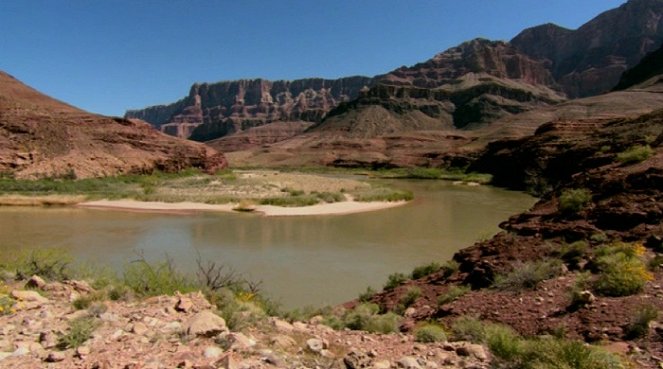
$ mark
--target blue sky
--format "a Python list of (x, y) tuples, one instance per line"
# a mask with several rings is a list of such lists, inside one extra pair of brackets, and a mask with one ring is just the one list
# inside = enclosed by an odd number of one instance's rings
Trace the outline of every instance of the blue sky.
[(403, 65), (412, 65), (461, 42), (477, 37), (508, 40), (524, 28), (548, 22), (574, 29), (603, 11), (619, 6), (624, 0), (338, 0), (159, 0), (0, 0), (0, 68), (42, 92), (89, 111), (111, 115), (122, 115), (126, 109), (172, 102), (186, 95), (192, 83), (247, 78), (292, 79), (316, 76), (330, 78), (353, 75), (374, 75), (384, 73)]

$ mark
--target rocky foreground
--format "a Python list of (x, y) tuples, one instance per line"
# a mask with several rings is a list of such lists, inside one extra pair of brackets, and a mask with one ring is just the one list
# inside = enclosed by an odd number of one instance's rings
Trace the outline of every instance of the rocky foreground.
[[(34, 277), (24, 286), (13, 286), (6, 291), (18, 302), (6, 316), (0, 311), (0, 368), (95, 368), (99, 369), (122, 368), (130, 369), (147, 368), (346, 368), (408, 368), (489, 368), (490, 358), (483, 346), (464, 342), (417, 343), (409, 334), (371, 334), (360, 331), (336, 331), (320, 323), (323, 318), (315, 317), (306, 322), (289, 322), (276, 318), (264, 318), (231, 330), (201, 293), (171, 296), (161, 296), (140, 300), (95, 302), (85, 309), (77, 310), (72, 303), (86, 296), (93, 296), (96, 292), (86, 282), (72, 281), (46, 283), (40, 277)], [(245, 322), (253, 319), (247, 312)]]

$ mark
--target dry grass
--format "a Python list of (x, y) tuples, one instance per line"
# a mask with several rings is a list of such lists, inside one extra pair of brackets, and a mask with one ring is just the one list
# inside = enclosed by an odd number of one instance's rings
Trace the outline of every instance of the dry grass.
[(65, 195), (49, 195), (37, 196), (15, 195), (0, 195), (0, 206), (68, 206), (77, 204), (85, 201), (87, 196)]

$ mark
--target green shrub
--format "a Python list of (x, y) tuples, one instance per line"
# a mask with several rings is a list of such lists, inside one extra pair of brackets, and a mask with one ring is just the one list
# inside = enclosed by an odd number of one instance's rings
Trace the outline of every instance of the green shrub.
[(406, 292), (401, 298), (399, 302), (406, 308), (414, 304), (419, 297), (420, 297), (422, 292), (420, 288), (418, 287), (410, 287)]
[(358, 298), (359, 301), (362, 302), (368, 302), (376, 293), (376, 291), (370, 286), (366, 288), (365, 292), (361, 293)]
[(386, 313), (372, 316), (370, 320), (367, 323), (364, 330), (374, 333), (379, 333), (386, 334), (396, 332), (398, 332), (400, 323), (402, 319), (399, 315), (391, 312)]
[(471, 290), (468, 286), (452, 286), (444, 293), (438, 296), (438, 300), (437, 301), (440, 306), (454, 301), (465, 294)]
[(345, 196), (341, 193), (323, 192), (319, 193), (317, 192), (313, 192), (312, 195), (314, 195), (319, 199), (326, 203), (333, 203), (340, 202), (345, 200)]
[(654, 150), (648, 145), (635, 145), (617, 155), (617, 161), (623, 164), (627, 164), (638, 163), (643, 161), (649, 158), (654, 154)]
[(0, 293), (0, 316), (10, 314), (13, 312), (13, 307), (16, 303), (16, 301), (7, 295), (3, 293)]
[(659, 269), (663, 266), (663, 255), (655, 255), (648, 263), (648, 268), (652, 271)]
[(487, 324), (485, 328), (485, 340), (488, 347), (492, 354), (501, 359), (512, 362), (519, 362), (524, 353), (523, 343), (517, 333), (510, 328), (503, 325), (493, 324)]
[(391, 290), (399, 286), (408, 280), (407, 276), (405, 274), (401, 273), (394, 273), (388, 276), (388, 280), (384, 287), (384, 290)]
[(449, 260), (441, 267), (443, 274), (444, 277), (447, 278), (453, 274), (458, 271), (460, 266), (459, 263), (454, 260)]
[(260, 205), (269, 205), (285, 207), (296, 207), (309, 206), (313, 205), (318, 204), (320, 200), (317, 196), (311, 195), (296, 195), (298, 196), (282, 197), (278, 197), (264, 198), (259, 200)]
[(592, 198), (592, 195), (590, 191), (586, 189), (567, 189), (562, 192), (559, 199), (559, 208), (562, 212), (569, 213), (576, 213), (583, 209), (586, 205), (590, 203)]
[(363, 330), (367, 327), (368, 323), (372, 318), (375, 315), (379, 312), (379, 306), (375, 304), (369, 303), (365, 303), (357, 306), (352, 310), (348, 311), (344, 316), (343, 320), (346, 327), (355, 330)]
[(435, 342), (446, 341), (447, 339), (446, 333), (442, 327), (438, 325), (434, 324), (424, 324), (414, 329), (415, 341), (425, 343), (430, 343)]
[(475, 343), (484, 343), (486, 335), (484, 323), (474, 317), (468, 316), (462, 316), (453, 321), (451, 327), (453, 339), (457, 341), (467, 341)]
[(411, 274), (410, 279), (419, 279), (439, 271), (442, 267), (438, 262), (432, 262), (428, 264), (415, 267)]
[(73, 259), (66, 250), (54, 248), (49, 248), (45, 249), (37, 249), (21, 254), (14, 260), (8, 262), (10, 267), (14, 268), (18, 279), (27, 279), (33, 275), (37, 275), (49, 280), (60, 281), (70, 279), (73, 275), (73, 271), (71, 267)]
[(127, 298), (130, 292), (129, 288), (126, 285), (122, 284), (121, 285), (113, 286), (108, 290), (108, 295), (109, 299), (113, 301), (124, 300)]
[(561, 261), (556, 259), (552, 259), (536, 262), (516, 263), (513, 270), (507, 274), (503, 275), (498, 275), (495, 280), (494, 286), (501, 290), (520, 291), (526, 289), (536, 289), (540, 282), (560, 275), (562, 270)]
[(583, 241), (577, 241), (573, 243), (568, 245), (563, 245), (560, 251), (560, 255), (562, 260), (571, 266), (577, 266), (580, 262), (585, 256), (588, 248), (587, 242)]
[(616, 243), (597, 250), (597, 258), (596, 263), (599, 270), (599, 274), (594, 286), (597, 292), (603, 295), (616, 297), (632, 295), (641, 292), (647, 282), (653, 279), (653, 275), (647, 270), (646, 266), (641, 257), (644, 252), (644, 247), (638, 244)]
[(152, 264), (141, 258), (141, 259), (133, 262), (125, 269), (124, 276), (124, 284), (136, 293), (141, 296), (171, 295), (178, 291), (183, 293), (196, 290), (195, 283), (183, 275), (177, 272), (171, 260), (167, 260), (163, 262)]
[(59, 338), (58, 343), (58, 348), (62, 349), (77, 348), (91, 338), (93, 332), (98, 327), (98, 323), (95, 319), (88, 317), (83, 317), (71, 321), (69, 329), (67, 333)]
[(659, 314), (657, 307), (650, 305), (646, 305), (640, 307), (633, 318), (626, 330), (626, 337), (629, 339), (633, 339), (642, 337), (646, 336), (649, 330), (649, 323), (657, 319)]
[(415, 179), (437, 179), (441, 178), (442, 174), (442, 170), (438, 168), (415, 167), (406, 169), (405, 177)]

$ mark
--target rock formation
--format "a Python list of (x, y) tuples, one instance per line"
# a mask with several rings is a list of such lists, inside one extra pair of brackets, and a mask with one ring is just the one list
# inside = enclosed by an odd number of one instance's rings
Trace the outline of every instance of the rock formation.
[(547, 63), (553, 76), (564, 92), (571, 98), (590, 96), (605, 93), (614, 87), (625, 70), (635, 65), (648, 53), (658, 48), (663, 40), (663, 0), (631, 0), (617, 8), (604, 12), (576, 30), (571, 31), (552, 24), (543, 25), (525, 30), (511, 40), (512, 44), (530, 57), (542, 60)]
[(356, 98), (361, 89), (373, 83), (371, 78), (357, 76), (333, 80), (314, 78), (289, 81), (271, 81), (262, 79), (230, 81), (207, 84), (194, 84), (187, 97), (175, 103), (168, 105), (150, 107), (142, 110), (131, 110), (126, 113), (126, 118), (138, 118), (149, 122), (166, 133), (201, 141), (213, 139), (275, 121), (300, 121), (319, 122), (327, 112), (340, 103)]
[(146, 123), (139, 120), (107, 117), (91, 114), (46, 96), (27, 86), (4, 72), (0, 72), (0, 173), (18, 177), (86, 177), (148, 172), (156, 170), (173, 171), (191, 167), (195, 167), (212, 172), (228, 165), (223, 155), (208, 147), (162, 134)]

